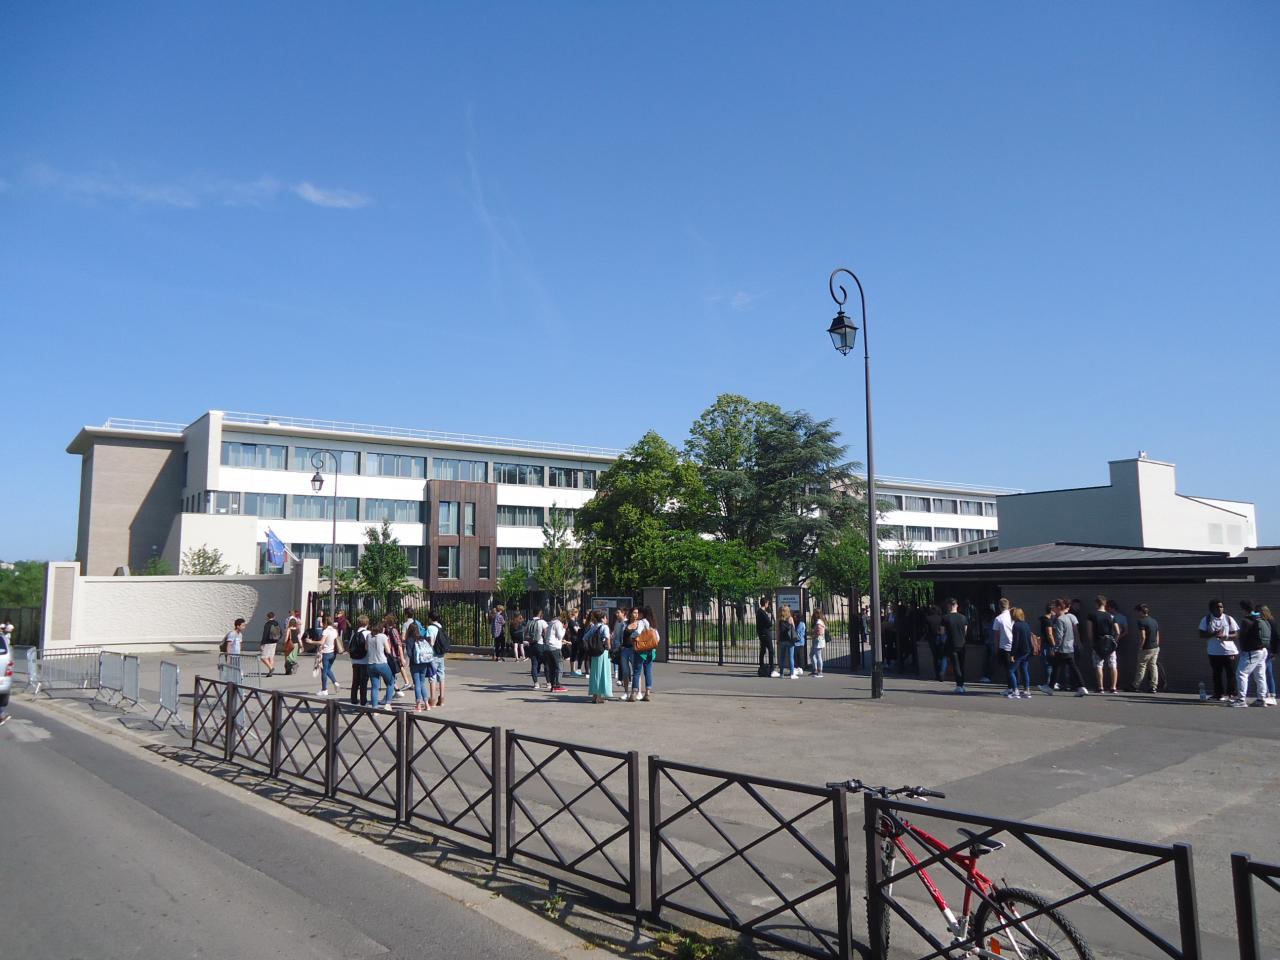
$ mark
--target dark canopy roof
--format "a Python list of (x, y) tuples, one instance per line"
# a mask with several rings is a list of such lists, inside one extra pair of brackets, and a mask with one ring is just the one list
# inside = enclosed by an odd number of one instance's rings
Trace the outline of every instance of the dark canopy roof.
[(1266, 547), (1247, 550), (1235, 557), (1222, 552), (1166, 550), (1064, 542), (1056, 542), (996, 551), (930, 563), (902, 574), (909, 579), (941, 581), (995, 581), (1001, 583), (1060, 581), (1098, 582), (1115, 581), (1141, 581), (1268, 580), (1280, 578), (1280, 547)]

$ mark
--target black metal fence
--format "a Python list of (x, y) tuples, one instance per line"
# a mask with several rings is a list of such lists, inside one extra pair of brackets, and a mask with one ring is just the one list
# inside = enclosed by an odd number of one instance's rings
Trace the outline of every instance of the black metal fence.
[(218, 748), (221, 753), (227, 751), (229, 746), (228, 704), (233, 685), (213, 680), (197, 677), (194, 684), (193, 704), (192, 746), (204, 745)]
[(405, 747), (404, 820), (409, 823), (419, 820), (456, 831), (488, 845), (495, 860), (501, 853), (502, 797), (499, 780), (502, 758), (502, 732), (500, 727), (487, 727), (414, 714), (407, 720)]
[[(843, 789), (823, 788), (666, 761), (649, 757), (651, 907), (655, 916), (670, 908), (808, 956), (836, 960), (850, 957), (854, 947), (850, 917), (850, 868), (847, 826), (847, 795)], [(675, 863), (668, 872), (666, 855)]]
[(14, 625), (12, 643), (17, 646), (41, 646), (42, 638), (42, 618), (43, 608), (39, 606), (22, 606), (18, 607), (0, 607), (0, 619), (6, 620)]
[(274, 776), (285, 777), (318, 787), (328, 795), (330, 791), (332, 756), (330, 748), (338, 703), (334, 700), (295, 694), (275, 693), (274, 725), (277, 745), (272, 770)]
[[(487, 620), (491, 597), (489, 593), (416, 590), (387, 597), (351, 592), (337, 592), (337, 610), (345, 610), (353, 621), (361, 614), (368, 615), (373, 622), (388, 614), (394, 615), (398, 623), (404, 610), (409, 607), (419, 612), (419, 618), (425, 620), (423, 613), (429, 609), (437, 611), (445, 628), (454, 644), (461, 646), (491, 648), (493, 643)], [(309, 595), (306, 623), (311, 626), (320, 615), (329, 613), (329, 595), (327, 591), (315, 591)]]
[(508, 732), (506, 738), (507, 859), (520, 856), (570, 875), (626, 894), (633, 910), (640, 906), (640, 829), (639, 753), (619, 752)]
[[(1187, 844), (1160, 845), (930, 807), (911, 801), (866, 795), (864, 811), (869, 945), (872, 958), (888, 957), (891, 925), (896, 918), (914, 935), (894, 955), (929, 960), (983, 950), (982, 956), (1073, 957), (1085, 960), (1097, 954), (1198, 960), (1201, 956), (1191, 849)], [(1170, 940), (1152, 923), (1150, 904), (1170, 871), (1177, 908), (1178, 934)], [(1106, 950), (1089, 944), (1090, 932), (1104, 926), (1109, 930)], [(929, 828), (959, 835), (941, 840)], [(944, 887), (952, 886), (957, 898), (947, 902)], [(1167, 866), (1160, 877), (1149, 876)]]
[[(1275, 894), (1280, 894), (1280, 864), (1265, 863), (1253, 861), (1246, 854), (1236, 853), (1231, 856), (1231, 861), (1240, 956), (1241, 960), (1261, 960), (1279, 955), (1277, 951), (1280, 944), (1272, 944), (1269, 951), (1265, 952), (1258, 928), (1258, 910), (1254, 895), (1254, 881)], [(1280, 907), (1280, 901), (1273, 898), (1263, 907), (1263, 916), (1274, 917)]]
[(392, 712), (374, 707), (339, 703), (331, 741), (331, 760), (330, 795), (343, 794), (389, 810), (400, 820), (401, 814), (402, 780), (401, 774), (404, 751), (405, 714), (399, 711)]

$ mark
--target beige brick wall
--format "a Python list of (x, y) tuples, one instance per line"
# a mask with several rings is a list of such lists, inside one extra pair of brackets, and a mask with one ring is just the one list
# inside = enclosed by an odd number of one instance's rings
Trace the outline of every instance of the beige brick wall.
[(141, 570), (153, 553), (162, 552), (175, 515), (180, 511), (182, 484), (182, 441), (177, 440), (98, 439), (86, 459), (87, 468), (82, 472), (81, 510), (77, 557), (86, 576), (112, 575), (119, 566), (128, 565), (133, 571)]

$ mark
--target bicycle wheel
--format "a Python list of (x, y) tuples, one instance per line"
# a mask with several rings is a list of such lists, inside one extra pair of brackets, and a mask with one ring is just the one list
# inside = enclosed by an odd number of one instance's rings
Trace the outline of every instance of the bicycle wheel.
[[(1022, 957), (1028, 960), (1093, 960), (1093, 955), (1084, 937), (1067, 918), (1056, 910), (1050, 909), (1026, 922), (1018, 921), (997, 932), (991, 932), (1025, 914), (1045, 909), (1050, 903), (1037, 893), (1019, 888), (1002, 888), (993, 892), (992, 897), (1003, 915), (984, 900), (975, 918), (974, 929), (977, 933), (975, 943), (984, 951)], [(998, 946), (998, 952), (992, 943), (993, 939)]]
[[(892, 876), (896, 861), (896, 849), (891, 838), (881, 836), (880, 841), (882, 845), (881, 858), (882, 876)], [(887, 957), (889, 949), (890, 933), (891, 909), (886, 903), (881, 911), (880, 926), (881, 941)], [(873, 915), (870, 907), (872, 892), (875, 888), (875, 876), (867, 876), (868, 900), (868, 931), (870, 932), (873, 921)], [(889, 897), (892, 893), (892, 884), (883, 887), (884, 897)]]

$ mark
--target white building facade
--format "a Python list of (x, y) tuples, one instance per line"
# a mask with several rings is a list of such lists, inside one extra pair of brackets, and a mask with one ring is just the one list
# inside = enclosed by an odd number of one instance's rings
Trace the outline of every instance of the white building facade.
[(999, 497), (1019, 492), (1008, 488), (970, 485), (891, 477), (877, 478), (876, 496), (883, 509), (878, 531), (882, 549), (889, 553), (911, 551), (925, 559), (933, 559), (950, 551), (975, 549), (994, 546), (999, 526)]

